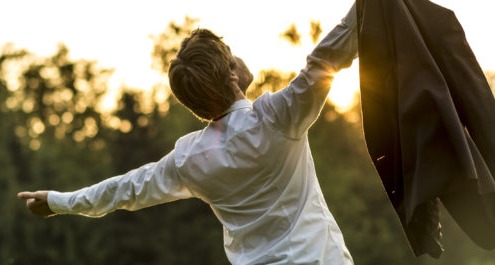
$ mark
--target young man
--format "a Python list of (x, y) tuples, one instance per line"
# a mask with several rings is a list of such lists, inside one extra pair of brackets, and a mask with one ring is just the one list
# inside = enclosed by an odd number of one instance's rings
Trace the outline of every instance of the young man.
[(45, 216), (57, 214), (75, 214), (98, 217), (118, 209), (135, 210), (175, 200), (196, 197), (208, 203), (224, 227), (224, 246), (228, 258), (232, 264), (315, 264), (349, 265), (353, 263), (340, 230), (325, 202), (317, 179), (307, 137), (308, 129), (318, 117), (327, 97), (334, 74), (339, 70), (349, 66), (357, 55), (357, 40), (355, 10), (353, 6), (346, 17), (322, 40), (307, 58), (307, 65), (287, 87), (275, 93), (266, 93), (253, 102), (245, 99), (245, 91), (252, 80), (252, 75), (241, 59), (232, 55), (229, 48), (213, 33), (204, 29), (196, 30), (184, 40), (175, 60), (170, 64), (169, 77), (172, 90), (177, 99), (198, 118), (210, 122), (203, 130), (193, 132), (182, 137), (176, 142), (175, 149), (158, 161), (74, 192), (40, 191), (19, 193), (18, 198), (27, 200), (27, 207), (35, 214)]

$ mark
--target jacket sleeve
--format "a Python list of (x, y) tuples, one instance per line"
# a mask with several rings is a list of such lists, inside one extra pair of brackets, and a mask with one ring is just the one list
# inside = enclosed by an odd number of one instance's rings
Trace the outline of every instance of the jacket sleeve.
[(276, 128), (288, 136), (296, 138), (300, 137), (311, 125), (317, 118), (326, 100), (334, 74), (338, 71), (351, 65), (353, 60), (357, 57), (357, 45), (356, 12), (354, 4), (348, 13), (336, 27), (324, 37), (311, 53), (307, 57), (307, 63), (305, 68), (301, 70), (298, 76), (285, 88), (273, 94), (265, 93), (258, 102), (263, 110), (265, 119), (272, 124)]
[(113, 177), (88, 187), (72, 192), (64, 192), (50, 191), (48, 194), (48, 204), (52, 211), (58, 214), (77, 214), (92, 217), (100, 217), (105, 215), (118, 209), (124, 209), (133, 211), (158, 204), (186, 198), (192, 197), (192, 194), (182, 182), (175, 168), (173, 156), (173, 151), (157, 162), (149, 163), (122, 175)]

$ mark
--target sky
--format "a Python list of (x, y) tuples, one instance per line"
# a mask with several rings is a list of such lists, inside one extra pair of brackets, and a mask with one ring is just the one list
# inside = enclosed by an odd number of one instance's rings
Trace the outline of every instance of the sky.
[[(161, 80), (160, 74), (151, 68), (151, 54), (153, 43), (149, 35), (156, 35), (163, 31), (171, 21), (181, 24), (186, 16), (199, 19), (199, 27), (209, 28), (224, 38), (236, 55), (242, 58), (255, 74), (264, 69), (277, 69), (285, 71), (297, 71), (304, 66), (305, 58), (313, 46), (309, 38), (309, 21), (320, 21), (324, 33), (332, 29), (347, 12), (353, 1), (349, 0), (252, 0), (248, 1), (226, 0), (180, 0), (176, 1), (154, 0), (19, 0), (12, 1), (1, 0), (0, 6), (3, 13), (0, 17), (0, 47), (7, 43), (12, 43), (18, 48), (25, 48), (41, 56), (50, 56), (56, 51), (58, 43), (63, 43), (69, 48), (72, 59), (96, 60), (100, 66), (115, 69), (110, 86), (116, 88), (123, 85), (138, 88), (149, 88)], [(493, 25), (495, 27), (495, 1), (485, 0), (435, 0), (434, 2), (453, 10), (464, 28), (468, 40), (482, 68), (486, 70), (495, 70), (495, 42)], [(357, 62), (351, 69), (343, 72), (336, 79), (333, 86), (334, 96), (350, 99), (358, 88)], [(278, 36), (292, 24), (296, 24), (303, 38), (301, 47), (293, 47)]]

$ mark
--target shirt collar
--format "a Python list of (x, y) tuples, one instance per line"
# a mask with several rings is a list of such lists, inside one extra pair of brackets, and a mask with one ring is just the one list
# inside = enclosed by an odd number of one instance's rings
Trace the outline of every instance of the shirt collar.
[(252, 108), (252, 103), (250, 100), (246, 99), (241, 99), (236, 101), (230, 106), (230, 107), (219, 115), (217, 119), (216, 117), (214, 120), (218, 120), (230, 113), (239, 109), (248, 108)]

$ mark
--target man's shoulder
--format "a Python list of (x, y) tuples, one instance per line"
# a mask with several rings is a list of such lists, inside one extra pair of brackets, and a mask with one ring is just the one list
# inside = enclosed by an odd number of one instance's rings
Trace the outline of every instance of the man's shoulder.
[(186, 134), (182, 136), (176, 141), (175, 146), (176, 150), (179, 147), (183, 146), (187, 146), (190, 145), (196, 141), (196, 140), (201, 134), (203, 130), (196, 130), (198, 131), (193, 131)]
[(199, 131), (194, 131), (184, 135), (178, 139), (175, 143), (174, 151), (174, 155), (173, 157), (175, 165), (178, 166), (182, 165), (187, 158), (193, 151), (194, 147), (197, 143), (203, 130), (197, 130)]

